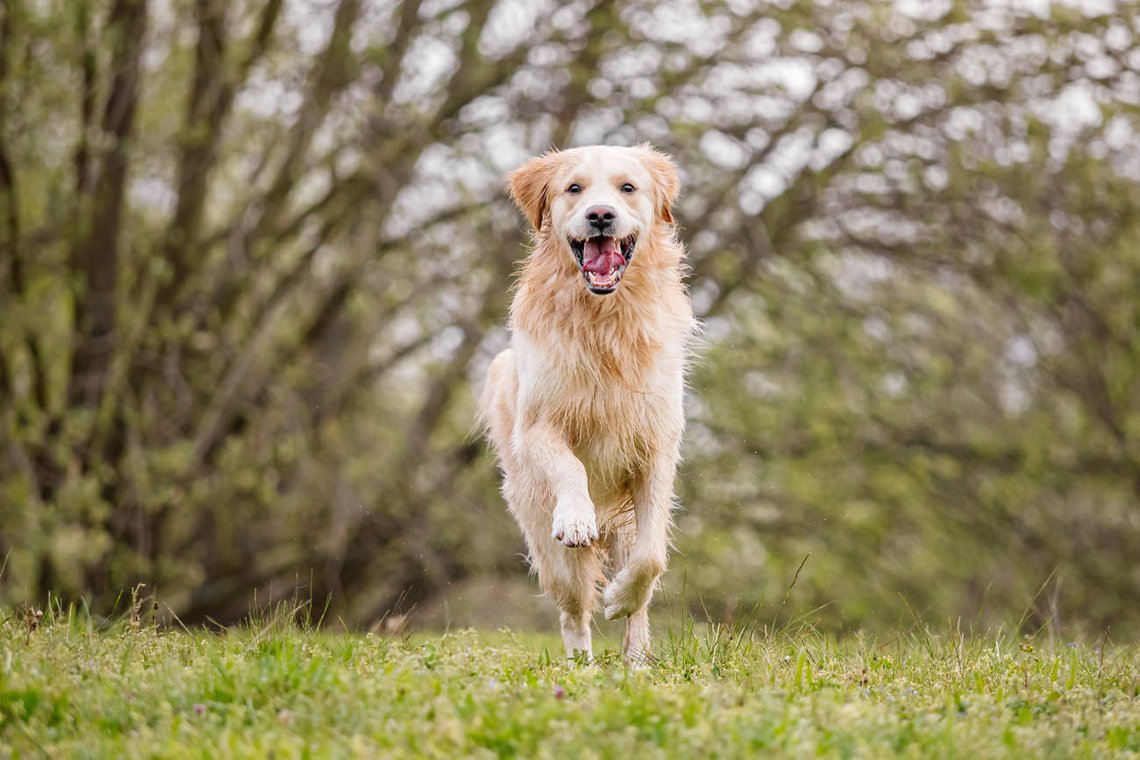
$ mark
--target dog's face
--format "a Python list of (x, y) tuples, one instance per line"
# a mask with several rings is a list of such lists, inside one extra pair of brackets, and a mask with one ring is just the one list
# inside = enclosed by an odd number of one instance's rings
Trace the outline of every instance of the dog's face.
[(679, 181), (674, 164), (669, 158), (646, 145), (636, 147), (594, 146), (549, 153), (530, 160), (508, 177), (508, 190), (517, 204), (527, 215), (540, 238), (552, 239), (560, 253), (570, 257), (581, 273), (589, 291), (599, 295), (611, 294), (618, 289), (623, 274), (635, 256), (638, 240), (651, 233), (655, 226), (672, 224), (671, 207), (679, 190)]

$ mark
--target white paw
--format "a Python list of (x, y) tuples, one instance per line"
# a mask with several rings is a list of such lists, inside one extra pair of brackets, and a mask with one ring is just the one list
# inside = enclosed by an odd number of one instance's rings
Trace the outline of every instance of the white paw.
[(652, 594), (655, 578), (651, 576), (638, 577), (626, 569), (622, 569), (607, 586), (603, 593), (603, 598), (605, 617), (611, 620), (627, 617), (640, 609), (648, 603)]
[(571, 548), (587, 547), (599, 537), (596, 520), (593, 514), (580, 512), (572, 513), (556, 511), (553, 517), (552, 538)]

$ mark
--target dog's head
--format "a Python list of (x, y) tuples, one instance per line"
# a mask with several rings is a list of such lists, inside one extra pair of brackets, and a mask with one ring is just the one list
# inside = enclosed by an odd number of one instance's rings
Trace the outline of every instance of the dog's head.
[(671, 210), (680, 188), (676, 167), (669, 157), (644, 144), (637, 147), (594, 146), (552, 152), (531, 159), (509, 175), (507, 182), (510, 195), (532, 224), (539, 238), (553, 241), (557, 249), (569, 256), (580, 271), (590, 292), (601, 295), (616, 292), (624, 272), (634, 257), (639, 239), (651, 234), (659, 226), (670, 225), (673, 221)]

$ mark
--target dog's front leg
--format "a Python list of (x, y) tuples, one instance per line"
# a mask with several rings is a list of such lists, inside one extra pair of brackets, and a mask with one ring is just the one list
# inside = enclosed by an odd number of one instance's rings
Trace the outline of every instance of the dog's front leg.
[(544, 476), (554, 497), (551, 531), (552, 538), (571, 548), (587, 547), (599, 537), (594, 506), (589, 495), (586, 469), (574, 454), (562, 435), (548, 424), (537, 423), (522, 428), (516, 435), (518, 454), (528, 460), (533, 467)]
[[(586, 471), (557, 429), (543, 424), (534, 424), (524, 429), (515, 429), (515, 452), (534, 479), (533, 497), (529, 502), (535, 509), (521, 518), (530, 528), (525, 527), (532, 560), (544, 589), (560, 610), (562, 636), (568, 657), (580, 656), (590, 659), (592, 639), (590, 626), (601, 570), (597, 553), (590, 545), (598, 539), (596, 515), (588, 490)], [(553, 511), (548, 513), (543, 507), (552, 503)], [(550, 538), (544, 535), (549, 528)]]
[(672, 505), (676, 457), (663, 453), (652, 457), (646, 470), (635, 485), (633, 496), (636, 527), (636, 538), (625, 564), (605, 589), (603, 597), (605, 614), (608, 619), (629, 617), (624, 648), (627, 659), (642, 660), (648, 657), (649, 637), (647, 608), (657, 580), (666, 568)]

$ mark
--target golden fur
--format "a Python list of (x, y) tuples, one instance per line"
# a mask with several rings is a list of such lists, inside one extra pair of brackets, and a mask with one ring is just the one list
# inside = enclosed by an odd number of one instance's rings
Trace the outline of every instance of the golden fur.
[[(666, 566), (675, 473), (683, 428), (683, 372), (695, 322), (684, 282), (684, 248), (676, 239), (671, 208), (680, 187), (671, 159), (645, 145), (634, 148), (598, 146), (549, 153), (532, 159), (508, 176), (508, 190), (535, 230), (535, 246), (524, 263), (510, 311), (511, 345), (492, 362), (480, 403), (480, 418), (499, 460), (508, 507), (522, 529), (542, 587), (559, 608), (566, 653), (591, 656), (590, 620), (607, 568), (614, 574), (601, 593), (607, 618), (628, 617), (623, 651), (628, 660), (642, 663), (649, 655), (648, 605), (658, 578)], [(605, 296), (590, 291), (568, 240), (591, 235), (587, 214), (598, 207), (614, 210), (613, 238), (637, 238), (616, 290)]]

